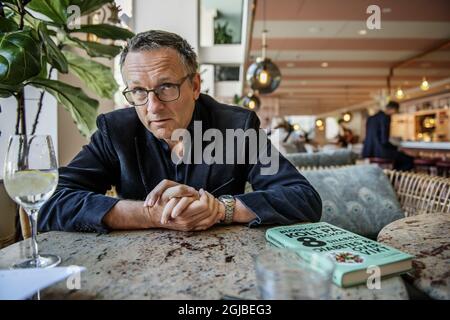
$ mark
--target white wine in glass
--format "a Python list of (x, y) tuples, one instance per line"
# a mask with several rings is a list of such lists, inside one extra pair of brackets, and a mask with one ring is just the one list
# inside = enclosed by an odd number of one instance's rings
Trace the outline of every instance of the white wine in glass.
[(45, 268), (57, 266), (61, 261), (60, 257), (54, 255), (44, 254), (39, 254), (36, 238), (37, 232), (37, 217), (40, 208), (46, 200), (50, 198), (56, 188), (58, 180), (58, 166), (52, 142), (51, 136), (47, 135), (15, 135), (10, 138), (7, 151), (4, 168), (4, 182), (5, 188), (10, 197), (18, 204), (23, 207), (29, 217), (32, 233), (32, 258), (23, 262), (15, 264), (13, 268)]

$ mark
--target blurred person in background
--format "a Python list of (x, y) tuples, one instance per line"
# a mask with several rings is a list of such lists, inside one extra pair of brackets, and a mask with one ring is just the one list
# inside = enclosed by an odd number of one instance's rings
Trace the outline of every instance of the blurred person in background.
[(397, 170), (405, 171), (413, 169), (414, 165), (413, 162), (413, 158), (398, 150), (398, 148), (390, 142), (390, 129), (391, 115), (399, 112), (399, 104), (394, 101), (390, 101), (386, 106), (386, 111), (380, 111), (367, 119), (366, 126), (366, 137), (364, 143), (362, 154), (363, 158), (380, 158), (393, 160), (393, 168)]

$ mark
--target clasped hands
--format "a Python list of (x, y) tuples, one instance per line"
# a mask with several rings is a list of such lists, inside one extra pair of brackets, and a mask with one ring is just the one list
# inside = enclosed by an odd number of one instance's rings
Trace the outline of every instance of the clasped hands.
[(224, 205), (212, 195), (203, 189), (197, 190), (192, 187), (169, 180), (165, 179), (160, 182), (147, 196), (143, 205), (146, 210), (153, 225), (164, 228), (182, 231), (194, 231), (205, 230), (224, 219), (225, 209)]

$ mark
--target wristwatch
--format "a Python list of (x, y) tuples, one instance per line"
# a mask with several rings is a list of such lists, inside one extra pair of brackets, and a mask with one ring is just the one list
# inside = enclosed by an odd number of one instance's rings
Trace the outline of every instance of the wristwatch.
[(233, 216), (235, 207), (235, 202), (236, 202), (235, 198), (231, 195), (222, 195), (220, 196), (219, 196), (218, 200), (224, 204), (225, 208), (225, 216), (223, 221), (222, 222), (226, 224), (231, 224), (233, 220)]

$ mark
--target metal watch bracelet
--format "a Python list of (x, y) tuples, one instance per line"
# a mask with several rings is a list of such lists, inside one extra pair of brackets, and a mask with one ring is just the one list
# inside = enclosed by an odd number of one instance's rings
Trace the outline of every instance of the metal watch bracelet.
[(221, 222), (226, 224), (230, 224), (233, 222), (233, 218), (235, 207), (235, 201), (236, 201), (234, 197), (230, 195), (221, 195), (223, 196), (219, 196), (218, 200), (224, 204), (225, 208), (225, 216), (223, 221)]

